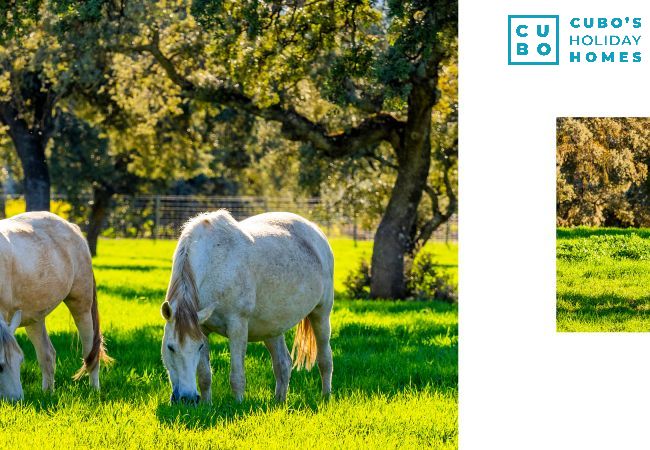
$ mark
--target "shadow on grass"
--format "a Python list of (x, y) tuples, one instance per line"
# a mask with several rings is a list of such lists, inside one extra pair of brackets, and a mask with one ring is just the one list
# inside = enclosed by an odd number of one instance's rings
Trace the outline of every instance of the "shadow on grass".
[(133, 286), (98, 284), (97, 288), (98, 294), (106, 294), (122, 298), (129, 301), (137, 300), (148, 303), (153, 301), (161, 303), (164, 299), (166, 294), (166, 288), (150, 288), (142, 286)]
[(596, 319), (600, 321), (615, 323), (621, 323), (631, 319), (646, 318), (650, 318), (650, 295), (635, 299), (630, 299), (626, 297), (614, 294), (589, 295), (569, 293), (571, 294), (563, 294), (558, 296), (558, 302), (566, 302), (570, 303), (570, 307), (562, 307), (558, 304), (558, 315), (562, 315), (570, 319), (580, 321), (592, 321)]
[(293, 402), (289, 399), (287, 405), (280, 404), (271, 399), (263, 400), (247, 398), (239, 404), (229, 397), (219, 398), (213, 398), (212, 405), (185, 406), (171, 405), (167, 403), (160, 403), (156, 409), (156, 415), (159, 421), (170, 426), (181, 424), (185, 427), (191, 429), (195, 428), (202, 429), (212, 428), (225, 420), (238, 420), (244, 418), (253, 412), (258, 413), (266, 413), (276, 410), (308, 410), (312, 412), (318, 412), (318, 406), (311, 402), (305, 403)]
[(630, 228), (626, 229), (616, 228), (599, 228), (578, 227), (574, 228), (558, 228), (556, 231), (556, 235), (557, 239), (586, 237), (595, 236), (627, 236), (633, 234), (635, 234), (642, 238), (650, 238), (650, 229), (646, 229)]
[(369, 312), (374, 312), (384, 314), (393, 314), (419, 312), (426, 314), (432, 313), (457, 312), (457, 305), (440, 301), (423, 301), (417, 300), (395, 301), (356, 300), (338, 304), (335, 302), (333, 315), (340, 309), (347, 309), (356, 314), (361, 314)]
[[(171, 267), (172, 257), (173, 253), (169, 252), (171, 253), (167, 256), (160, 256), (144, 254), (138, 254), (127, 256), (120, 254), (119, 257), (120, 260), (127, 260), (150, 261), (157, 261), (170, 267)], [(109, 255), (103, 254), (100, 257), (106, 256), (110, 258), (111, 257), (115, 257), (115, 255), (107, 254)]]
[(96, 263), (92, 266), (96, 270), (110, 270), (125, 271), (148, 272), (156, 270), (167, 270), (167, 267), (163, 267), (151, 265), (121, 265), (101, 264)]
[[(292, 372), (288, 405), (278, 405), (272, 400), (274, 380), (270, 358), (264, 346), (258, 343), (249, 345), (246, 358), (247, 398), (239, 405), (231, 397), (228, 379), (229, 359), (227, 340), (221, 337), (211, 337), (211, 361), (213, 372), (213, 402), (211, 406), (188, 407), (167, 404), (171, 389), (160, 356), (162, 327), (148, 326), (133, 331), (109, 333), (107, 337), (108, 353), (117, 360), (113, 366), (101, 372), (102, 392), (92, 392), (86, 379), (74, 383), (71, 378), (80, 365), (81, 350), (76, 333), (52, 333), (51, 338), (57, 352), (56, 394), (40, 393), (40, 372), (31, 343), (22, 334), (17, 338), (26, 355), (21, 374), (27, 400), (39, 410), (55, 411), (60, 405), (59, 396), (98, 403), (109, 401), (146, 402), (153, 397), (158, 403), (156, 414), (158, 421), (169, 424), (180, 423), (189, 428), (212, 427), (220, 421), (242, 418), (253, 412), (263, 412), (281, 408), (317, 411), (322, 406), (319, 370)], [(400, 326), (370, 325), (356, 322), (334, 327), (332, 345), (334, 356), (333, 398), (345, 398), (352, 395), (370, 396), (380, 394), (391, 397), (407, 391), (431, 389), (456, 396), (458, 374), (457, 325), (449, 326), (414, 319)], [(365, 307), (355, 302), (348, 305), (354, 312), (376, 311), (381, 313), (418, 311), (427, 309), (453, 311), (453, 306), (418, 303), (400, 303), (394, 306), (384, 303), (376, 303)], [(286, 334), (290, 346), (293, 338), (293, 331)]]

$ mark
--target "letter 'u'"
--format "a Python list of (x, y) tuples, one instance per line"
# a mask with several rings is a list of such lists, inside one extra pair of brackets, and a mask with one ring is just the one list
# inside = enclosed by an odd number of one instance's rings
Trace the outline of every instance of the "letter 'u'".
[(537, 28), (537, 35), (541, 37), (545, 37), (549, 35), (550, 29), (549, 25), (543, 25), (544, 29), (544, 32), (542, 32), (542, 25), (538, 25)]

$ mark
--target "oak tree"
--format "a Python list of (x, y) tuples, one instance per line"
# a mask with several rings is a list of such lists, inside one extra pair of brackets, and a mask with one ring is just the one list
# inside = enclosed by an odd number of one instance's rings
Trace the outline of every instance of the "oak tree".
[[(134, 64), (157, 63), (156, 76), (162, 71), (177, 88), (168, 92), (172, 102), (191, 100), (221, 107), (233, 108), (272, 122), (278, 122), (284, 139), (307, 143), (313, 152), (325, 159), (364, 159), (378, 161), (397, 174), (376, 234), (372, 260), (372, 296), (398, 298), (405, 295), (405, 261), (456, 208), (454, 174), (457, 139), (439, 139), (438, 132), (453, 136), (455, 126), (444, 124), (434, 128), (434, 108), (441, 99), (439, 80), (443, 69), (456, 55), (457, 2), (448, 0), (374, 3), (363, 1), (302, 2), (298, 1), (223, 1), (215, 2), (198, 0), (189, 4), (183, 1), (151, 3), (122, 2), (121, 30), (128, 30), (113, 44), (116, 51), (129, 56)], [(424, 195), (430, 199), (429, 218), (417, 217)], [(429, 186), (432, 163), (437, 167), (436, 186)], [(385, 143), (391, 151), (387, 159), (379, 153)], [(324, 101), (325, 107), (313, 108)]]

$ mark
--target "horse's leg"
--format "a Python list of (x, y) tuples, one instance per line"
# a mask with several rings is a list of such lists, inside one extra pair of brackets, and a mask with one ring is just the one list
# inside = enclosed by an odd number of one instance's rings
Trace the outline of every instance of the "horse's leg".
[(246, 319), (231, 320), (227, 326), (227, 332), (229, 341), (230, 357), (230, 382), (232, 391), (235, 398), (239, 403), (243, 400), (246, 382), (244, 364), (245, 355), (248, 341), (248, 323)]
[(209, 356), (209, 343), (207, 338), (206, 338), (200, 357), (198, 368), (198, 381), (201, 392), (201, 402), (204, 403), (211, 404), (212, 400), (211, 388), (212, 378), (211, 368)]
[[(94, 335), (93, 322), (91, 309), (92, 297), (92, 290), (90, 293), (90, 299), (82, 300), (79, 297), (71, 295), (65, 302), (72, 316), (77, 327), (81, 342), (84, 360), (89, 355), (93, 347)], [(99, 376), (99, 361), (89, 374), (90, 384), (96, 389), (100, 389)]]
[(333, 362), (332, 353), (330, 345), (330, 337), (331, 333), (330, 320), (331, 306), (319, 305), (308, 315), (313, 329), (317, 345), (317, 361), (322, 383), (322, 395), (327, 398), (331, 392), (331, 384), (333, 368)]
[(286, 344), (284, 334), (277, 337), (265, 340), (264, 342), (271, 355), (274, 374), (276, 379), (275, 394), (275, 399), (280, 402), (286, 401), (286, 397), (290, 380), (292, 364), (291, 357)]
[(42, 389), (45, 391), (54, 391), (54, 377), (56, 361), (56, 353), (45, 327), (45, 322), (43, 321), (25, 327), (27, 334), (35, 349), (37, 357), (42, 373)]

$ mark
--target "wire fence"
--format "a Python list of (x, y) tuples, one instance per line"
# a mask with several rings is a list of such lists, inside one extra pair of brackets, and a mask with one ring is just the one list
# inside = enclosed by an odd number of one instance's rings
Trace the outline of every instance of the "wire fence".
[[(299, 199), (238, 196), (182, 196), (160, 195), (138, 195), (134, 196), (114, 196), (110, 210), (105, 220), (103, 235), (107, 237), (130, 237), (160, 239), (178, 239), (181, 227), (188, 219), (203, 212), (227, 209), (237, 221), (257, 214), (273, 211), (284, 211), (298, 214), (318, 224), (329, 237), (350, 237), (356, 240), (373, 240), (377, 223), (363, 227), (354, 214), (343, 214), (339, 209), (318, 198)], [(458, 242), (458, 223), (456, 215), (432, 234), (431, 241), (440, 242)], [(64, 196), (53, 196), (52, 211), (65, 216), (69, 207)], [(15, 201), (23, 201), (20, 197), (9, 197)], [(90, 205), (90, 197), (85, 201)]]

